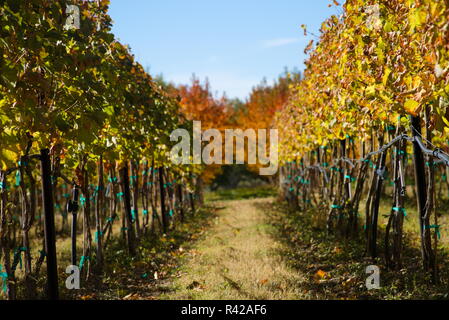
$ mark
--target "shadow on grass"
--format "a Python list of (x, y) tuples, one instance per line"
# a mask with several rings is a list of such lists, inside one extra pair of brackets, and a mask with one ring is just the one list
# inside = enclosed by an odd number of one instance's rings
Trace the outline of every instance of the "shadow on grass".
[(206, 194), (206, 200), (214, 202), (215, 201), (240, 200), (249, 199), (262, 198), (273, 197), (277, 196), (277, 191), (274, 187), (268, 186), (262, 186), (264, 187), (250, 188), (223, 189), (216, 191), (210, 192)]
[[(261, 203), (262, 210), (268, 213), (268, 218), (275, 227), (272, 236), (283, 244), (282, 249), (278, 252), (289, 266), (305, 276), (306, 280), (299, 283), (293, 284), (303, 289), (304, 293), (313, 299), (449, 299), (449, 265), (447, 252), (440, 251), (438, 257), (441, 282), (437, 285), (433, 285), (430, 280), (430, 276), (425, 274), (421, 265), (421, 254), (419, 249), (411, 246), (406, 236), (403, 258), (404, 269), (396, 271), (387, 270), (383, 258), (373, 261), (365, 255), (365, 241), (362, 231), (357, 239), (343, 239), (327, 234), (325, 228), (316, 226), (312, 218), (311, 212), (294, 212), (288, 213), (286, 206), (278, 203)], [(369, 275), (365, 273), (366, 267), (373, 264), (379, 266), (381, 272), (380, 276), (381, 288), (377, 290), (367, 290), (365, 283)], [(379, 236), (379, 257), (383, 257), (383, 234), (382, 229)]]

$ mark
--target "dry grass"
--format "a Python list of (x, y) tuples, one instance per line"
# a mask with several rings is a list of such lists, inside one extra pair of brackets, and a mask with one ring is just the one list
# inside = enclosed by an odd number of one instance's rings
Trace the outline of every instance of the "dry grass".
[(257, 205), (266, 202), (272, 202), (272, 199), (258, 199), (254, 200), (238, 200), (222, 202), (216, 204), (226, 206), (215, 219), (214, 225), (207, 233), (186, 256), (184, 263), (179, 272), (178, 277), (173, 284), (176, 289), (162, 299), (207, 299), (211, 300), (230, 299), (295, 299), (302, 298), (299, 288), (291, 284), (301, 282), (302, 276), (286, 266), (279, 254), (281, 244), (270, 236), (273, 226), (269, 224), (267, 216)]

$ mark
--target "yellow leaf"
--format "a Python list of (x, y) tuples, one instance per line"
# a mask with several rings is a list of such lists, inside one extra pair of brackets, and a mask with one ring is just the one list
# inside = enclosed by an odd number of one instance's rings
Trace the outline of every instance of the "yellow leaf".
[(44, 48), (42, 48), (39, 55), (40, 55), (41, 59), (44, 59), (50, 54), (46, 52)]
[(413, 81), (412, 84), (413, 88), (416, 88), (420, 86), (422, 81), (421, 82), (421, 77), (417, 75), (418, 76), (413, 77)]
[(419, 107), (419, 103), (417, 101), (413, 100), (409, 99), (411, 100), (407, 100), (404, 105), (405, 110), (409, 113), (415, 115)]
[(320, 270), (317, 271), (316, 274), (319, 278), (323, 279), (327, 274), (326, 272), (320, 269)]
[(368, 86), (365, 91), (365, 95), (368, 97), (372, 97), (374, 96), (376, 92), (376, 88), (375, 85), (371, 85), (373, 86)]
[(2, 155), (5, 159), (10, 161), (14, 161), (18, 159), (18, 154), (10, 150), (4, 149), (2, 151)]
[(391, 74), (392, 70), (390, 68), (386, 67), (384, 73), (384, 75), (382, 81), (384, 85), (386, 85), (390, 74)]
[(445, 123), (448, 128), (449, 126), (449, 122), (447, 118), (443, 116), (442, 115), (442, 119), (444, 123)]

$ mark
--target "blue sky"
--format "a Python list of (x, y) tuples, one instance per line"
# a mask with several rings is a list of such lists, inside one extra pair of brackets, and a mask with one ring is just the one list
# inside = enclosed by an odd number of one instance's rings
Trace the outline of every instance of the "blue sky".
[(215, 93), (225, 92), (229, 98), (237, 97), (243, 99), (247, 97), (252, 87), (261, 82), (264, 77), (270, 82), (283, 72), (285, 67), (302, 70), (305, 57), (303, 50), (311, 38), (305, 37), (300, 26), (305, 23), (309, 30), (317, 34), (322, 22), (331, 15), (341, 12), (341, 8), (327, 7), (331, 0), (169, 0), (111, 0), (110, 14), (114, 22), (113, 32), (123, 44), (128, 44), (139, 62), (145, 67), (149, 67), (152, 75), (162, 73), (166, 79), (175, 83), (189, 83), (193, 73), (202, 79), (208, 78)]

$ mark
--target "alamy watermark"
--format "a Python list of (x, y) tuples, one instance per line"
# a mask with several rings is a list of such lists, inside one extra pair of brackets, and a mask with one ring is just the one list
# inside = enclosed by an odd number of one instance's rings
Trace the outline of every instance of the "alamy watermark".
[(69, 265), (65, 270), (66, 274), (69, 274), (65, 282), (66, 286), (66, 288), (70, 290), (75, 290), (73, 289), (79, 290), (80, 288), (80, 270), (78, 266), (73, 265)]
[(382, 25), (379, 3), (374, 5), (370, 5), (365, 7), (366, 19), (366, 26), (370, 29), (378, 30), (381, 29)]
[[(221, 131), (217, 129), (209, 129), (202, 132), (201, 121), (193, 121), (193, 138), (191, 138), (190, 132), (185, 129), (177, 129), (172, 132), (170, 136), (171, 141), (181, 141), (172, 148), (170, 156), (173, 163), (177, 165), (182, 164), (205, 164), (209, 165), (214, 164), (248, 164), (252, 165), (259, 164), (262, 166), (259, 170), (259, 175), (273, 175), (277, 173), (278, 169), (278, 129), (258, 129), (257, 132), (253, 129), (224, 129), (224, 139)], [(209, 142), (203, 149), (202, 142)], [(247, 148), (245, 151), (245, 144)]]
[(80, 29), (80, 10), (78, 6), (74, 5), (67, 5), (66, 9), (67, 19), (65, 25), (65, 29)]
[(371, 274), (367, 277), (366, 282), (366, 288), (369, 290), (376, 289), (380, 289), (380, 269), (378, 266), (374, 265), (368, 265), (365, 270), (366, 274)]

